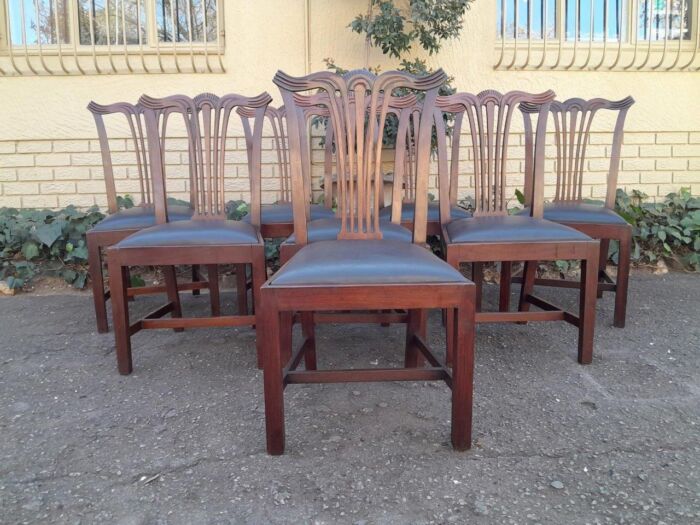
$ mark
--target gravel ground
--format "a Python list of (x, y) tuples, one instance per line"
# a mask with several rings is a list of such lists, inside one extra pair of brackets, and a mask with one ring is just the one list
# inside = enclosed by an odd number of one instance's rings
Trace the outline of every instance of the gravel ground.
[[(0, 523), (117, 523), (121, 524), (260, 523), (700, 523), (700, 278), (688, 275), (633, 275), (627, 329), (611, 327), (613, 298), (609, 293), (599, 302), (594, 364), (577, 365), (575, 329), (562, 323), (479, 326), (475, 377), (474, 448), (466, 453), (454, 453), (449, 446), (449, 392), (443, 384), (405, 383), (289, 386), (286, 397), (287, 451), (281, 458), (265, 454), (261, 373), (255, 367), (253, 331), (245, 329), (140, 332), (134, 339), (134, 372), (129, 378), (117, 375), (111, 334), (98, 335), (94, 330), (91, 299), (87, 294), (0, 298)], [(401, 363), (403, 329), (374, 326), (320, 327), (319, 332), (319, 366), (389, 366)], [(208, 298), (186, 296), (185, 310), (205, 310)], [(431, 317), (432, 343), (444, 343), (437, 315)], [(545, 294), (576, 304), (576, 293), (547, 290)], [(152, 307), (154, 299), (140, 299), (131, 305), (136, 311)]]

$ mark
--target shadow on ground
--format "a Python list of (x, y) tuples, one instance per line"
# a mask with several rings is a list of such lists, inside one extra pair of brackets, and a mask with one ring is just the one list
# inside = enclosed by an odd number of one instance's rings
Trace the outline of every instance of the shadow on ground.
[[(90, 296), (21, 296), (0, 301), (0, 523), (315, 523), (699, 523), (700, 515), (700, 278), (672, 273), (664, 277), (636, 276), (632, 279), (627, 329), (611, 328), (613, 296), (599, 300), (594, 363), (584, 367), (576, 363), (576, 329), (560, 323), (479, 326), (475, 378), (474, 447), (469, 453), (454, 453), (449, 446), (449, 394), (445, 385), (408, 383), (290, 386), (286, 396), (287, 454), (271, 458), (265, 454), (261, 373), (255, 367), (253, 331), (238, 329), (139, 332), (133, 340), (135, 372), (127, 378), (117, 375), (111, 334), (95, 333)], [(350, 326), (319, 328), (319, 366), (388, 366), (401, 364), (403, 331), (400, 327)], [(444, 345), (438, 315), (431, 316), (432, 343)], [(207, 297), (186, 298), (187, 310), (206, 309)], [(549, 295), (576, 305), (576, 293), (547, 291)], [(153, 306), (153, 299), (140, 299), (131, 307), (141, 311)], [(232, 297), (226, 296), (226, 308), (233, 311)]]

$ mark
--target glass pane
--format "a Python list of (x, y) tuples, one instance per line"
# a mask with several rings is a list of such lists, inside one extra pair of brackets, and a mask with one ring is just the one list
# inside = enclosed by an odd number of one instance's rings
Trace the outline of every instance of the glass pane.
[[(158, 37), (161, 42), (190, 42), (204, 42), (204, 37), (206, 20), (206, 38), (209, 42), (217, 40), (216, 16), (217, 12), (217, 0), (156, 0), (156, 17)], [(190, 38), (190, 26), (192, 34)]]
[[(546, 25), (547, 38), (554, 38), (556, 34), (556, 0), (505, 0), (496, 0), (497, 6), (497, 34), (503, 39), (503, 23), (505, 22), (506, 39), (514, 39), (516, 34), (515, 13), (517, 5), (517, 35), (519, 39), (544, 39), (543, 25)], [(546, 14), (546, 24), (542, 23)], [(505, 6), (505, 20), (504, 19), (504, 4)]]
[(691, 39), (692, 0), (639, 0), (638, 21), (638, 39), (643, 40), (665, 40), (668, 31), (668, 40)]
[(146, 34), (146, 10), (144, 5), (147, 0), (78, 0), (78, 19), (80, 38), (80, 43), (84, 45), (104, 45), (108, 43), (114, 45), (139, 44), (139, 33), (141, 36), (141, 43), (145, 44), (147, 39)]
[(67, 9), (67, 0), (9, 0), (8, 4), (12, 46), (21, 46), (25, 44), (32, 46), (40, 44), (47, 45), (60, 43), (69, 43), (69, 33)]
[(621, 36), (624, 40), (626, 35), (625, 22), (627, 15), (627, 0), (566, 0), (566, 40), (578, 39), (587, 41), (591, 39), (591, 31), (593, 31), (593, 41), (605, 41), (606, 29), (607, 24), (607, 41), (617, 41)]

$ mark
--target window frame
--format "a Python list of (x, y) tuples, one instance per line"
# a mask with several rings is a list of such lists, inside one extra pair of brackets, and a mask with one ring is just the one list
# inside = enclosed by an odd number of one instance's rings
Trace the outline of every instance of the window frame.
[[(494, 17), (497, 21), (495, 40), (495, 50), (501, 54), (493, 68), (498, 69), (523, 69), (516, 65), (518, 58), (518, 51), (526, 51), (526, 69), (589, 69), (590, 55), (594, 52), (603, 53), (603, 58), (594, 60), (600, 62), (594, 69), (601, 68), (605, 60), (607, 51), (616, 51), (618, 55), (612, 66), (604, 69), (636, 70), (645, 68), (651, 54), (692, 54), (693, 56), (687, 67), (695, 61), (695, 55), (700, 56), (700, 0), (689, 0), (691, 12), (689, 39), (640, 39), (638, 30), (639, 0), (628, 0), (622, 38), (616, 39), (605, 38), (600, 40), (592, 38), (570, 40), (566, 38), (566, 0), (554, 0), (557, 12), (555, 19), (555, 37), (535, 38), (519, 37), (516, 30), (514, 38), (502, 38), (503, 21), (498, 27), (498, 18), (499, 6), (503, 6), (504, 0), (497, 0), (494, 4)], [(634, 61), (628, 66), (619, 67), (620, 55), (626, 53), (634, 53), (634, 57), (645, 52), (647, 56), (642, 63), (642, 67), (634, 67)], [(587, 50), (589, 55), (583, 68), (574, 65), (576, 60), (575, 55), (578, 50)], [(564, 64), (559, 63), (562, 52), (573, 52), (574, 59)], [(545, 64), (551, 56), (550, 52), (557, 54), (557, 62), (552, 66)], [(542, 55), (540, 59), (530, 64), (532, 51)], [(506, 5), (512, 5), (514, 0), (505, 0)], [(678, 60), (677, 58), (672, 67), (663, 69), (674, 69)], [(512, 60), (506, 57), (509, 51), (512, 55)], [(697, 71), (698, 67), (684, 70)], [(659, 66), (663, 63), (664, 59), (659, 62)], [(668, 4), (672, 0), (664, 0)], [(591, 0), (580, 0), (584, 2)]]
[(225, 1), (217, 0), (217, 7), (216, 18), (217, 24), (216, 37), (214, 41), (197, 40), (175, 41), (160, 41), (156, 11), (156, 0), (137, 0), (145, 9), (145, 31), (146, 38), (144, 42), (130, 44), (126, 43), (84, 44), (80, 43), (80, 29), (79, 25), (77, 0), (66, 0), (69, 30), (69, 41), (65, 43), (40, 44), (32, 44), (25, 42), (13, 45), (11, 41), (12, 37), (10, 22), (9, 0), (0, 0), (0, 55), (14, 54), (19, 55), (24, 54), (59, 53), (62, 49), (65, 53), (71, 51), (80, 56), (86, 56), (96, 54), (134, 54), (147, 53), (179, 54), (184, 51), (189, 52), (191, 47), (195, 53), (203, 53), (206, 49), (223, 53), (225, 46), (224, 36), (225, 32), (223, 26), (225, 18)]

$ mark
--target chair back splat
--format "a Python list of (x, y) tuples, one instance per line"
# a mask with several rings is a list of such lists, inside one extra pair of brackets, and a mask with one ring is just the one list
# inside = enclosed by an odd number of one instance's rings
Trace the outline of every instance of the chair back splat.
[[(584, 169), (586, 158), (586, 147), (589, 142), (592, 123), (599, 110), (618, 111), (614, 130), (609, 170), (605, 206), (613, 210), (614, 206), (624, 125), (627, 112), (634, 103), (634, 99), (629, 96), (621, 100), (614, 101), (598, 98), (587, 100), (574, 97), (563, 102), (552, 101), (550, 111), (554, 121), (554, 127), (556, 151), (556, 186), (554, 202), (567, 203), (580, 203), (583, 199), (582, 190)], [(533, 147), (533, 138), (531, 116), (540, 112), (541, 108), (537, 103), (523, 102), (519, 107), (525, 119), (526, 164), (532, 163)], [(531, 188), (532, 184), (531, 180), (526, 183), (526, 189)]]
[[(303, 160), (301, 156), (302, 135), (307, 130), (302, 109), (305, 92), (314, 91), (312, 105), (325, 107), (328, 114), (328, 126), (332, 127), (338, 194), (338, 215), (341, 219), (341, 229), (337, 239), (381, 239), (382, 235), (378, 212), (383, 193), (383, 179), (381, 171), (384, 129), (391, 107), (398, 103), (392, 99), (409, 96), (398, 93), (408, 90), (423, 96), (423, 111), (430, 115), (434, 110), (439, 88), (447, 77), (441, 69), (426, 77), (415, 77), (407, 73), (391, 71), (377, 76), (365, 71), (351, 72), (343, 76), (328, 72), (321, 72), (298, 78), (290, 76), (280, 71), (275, 75), (274, 82), (280, 89), (288, 113), (295, 237), (298, 244), (306, 244), (308, 239), (306, 225), (308, 215), (305, 192)], [(416, 159), (416, 171), (419, 175), (416, 185), (416, 217), (414, 222), (413, 241), (421, 244), (426, 242), (428, 168), (432, 130), (432, 118), (421, 120), (418, 132)]]
[[(140, 103), (135, 104), (120, 102), (107, 105), (102, 105), (93, 101), (88, 104), (88, 109), (94, 117), (100, 146), (107, 197), (108, 213), (112, 214), (118, 211), (117, 195), (112, 158), (109, 135), (105, 121), (105, 116), (122, 115), (126, 122), (130, 135), (127, 139), (127, 150), (133, 149), (134, 159), (138, 174), (140, 206), (149, 207), (154, 206), (152, 171), (149, 158), (144, 108)], [(167, 123), (169, 112), (165, 111), (159, 111), (154, 115), (158, 131), (154, 136), (154, 141), (160, 143), (160, 148), (164, 153)], [(164, 159), (160, 162), (164, 165)]]
[[(451, 207), (456, 204), (459, 168), (461, 134), (466, 133), (471, 141), (473, 155), (474, 201), (474, 217), (507, 215), (506, 187), (508, 180), (508, 151), (513, 114), (518, 105), (524, 103), (537, 104), (540, 109), (534, 140), (534, 155), (526, 166), (526, 172), (533, 173), (535, 204), (531, 209), (533, 216), (542, 218), (543, 180), (543, 162), (548, 108), (555, 95), (551, 90), (537, 95), (514, 90), (504, 94), (489, 89), (476, 95), (465, 93), (437, 97), (435, 116), (438, 156), (440, 217), (442, 225), (451, 222)], [(450, 157), (448, 162), (448, 148), (445, 118), (446, 114), (452, 114), (454, 119)]]
[[(272, 143), (277, 157), (275, 166), (279, 183), (278, 203), (291, 203), (291, 181), (289, 163), (289, 148), (286, 111), (284, 106), (277, 108), (268, 105), (265, 113), (265, 117), (269, 123), (269, 127), (272, 132)], [(247, 150), (249, 156), (248, 161), (251, 162), (250, 156), (252, 152), (254, 143), (254, 134), (251, 125), (251, 121), (256, 115), (255, 108), (247, 107), (238, 107), (237, 112), (242, 118), (244, 133), (246, 142)]]
[(266, 109), (272, 98), (265, 93), (253, 98), (232, 94), (219, 97), (208, 92), (193, 98), (182, 95), (176, 95), (163, 98), (153, 98), (145, 95), (138, 101), (145, 109), (146, 130), (149, 141), (149, 152), (156, 210), (156, 219), (159, 224), (168, 222), (166, 202), (167, 198), (163, 160), (164, 150), (156, 139), (158, 135), (158, 116), (161, 112), (176, 113), (182, 117), (187, 136), (191, 187), (194, 209), (193, 220), (221, 220), (226, 218), (225, 203), (225, 165), (228, 134), (231, 112), (240, 107), (247, 107), (255, 113), (252, 137), (252, 149), (249, 160), (251, 203), (251, 223), (258, 227), (260, 223), (261, 175), (261, 151), (262, 131)]

